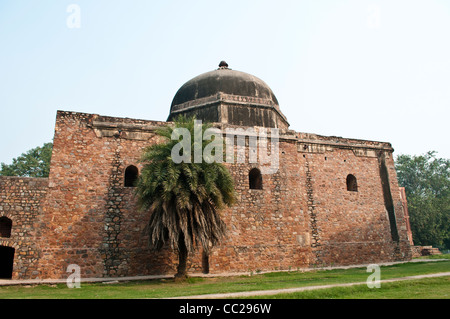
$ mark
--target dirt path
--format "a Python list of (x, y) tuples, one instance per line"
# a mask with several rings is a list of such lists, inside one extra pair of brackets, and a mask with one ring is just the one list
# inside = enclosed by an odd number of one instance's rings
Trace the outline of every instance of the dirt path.
[[(350, 286), (368, 284), (365, 282), (357, 282), (353, 283), (335, 284), (325, 285), (309, 286), (305, 287), (291, 288), (284, 289), (270, 290), (250, 291), (231, 293), (211, 294), (205, 295), (183, 296), (181, 297), (169, 298), (170, 299), (214, 299), (235, 298), (253, 296), (276, 295), (276, 294), (291, 293), (306, 291), (310, 290), (331, 288), (336, 287), (346, 287)], [(380, 280), (380, 284), (391, 282), (410, 280), (439, 277), (450, 276), (450, 272), (444, 272), (442, 273), (437, 273), (425, 275), (420, 275), (389, 279), (384, 280)]]

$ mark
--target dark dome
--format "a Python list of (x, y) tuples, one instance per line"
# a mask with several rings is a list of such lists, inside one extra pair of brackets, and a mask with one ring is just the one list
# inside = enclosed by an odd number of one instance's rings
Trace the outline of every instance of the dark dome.
[[(274, 94), (268, 85), (260, 79), (250, 74), (243, 72), (230, 69), (225, 61), (222, 61), (216, 70), (204, 73), (194, 78), (187, 82), (177, 91), (171, 105), (170, 114), (168, 120), (172, 120), (177, 114), (196, 115), (197, 118), (214, 122), (220, 122), (239, 125), (277, 127), (286, 127), (288, 124), (284, 116), (280, 113), (278, 102)], [(277, 112), (278, 116), (273, 116), (267, 112)], [(280, 116), (284, 124), (278, 124)], [(242, 109), (247, 107), (247, 111)]]
[(268, 85), (260, 79), (250, 74), (223, 67), (222, 68), (202, 74), (190, 80), (181, 87), (176, 94), (172, 102), (172, 106), (183, 104), (183, 103), (218, 94), (219, 92), (232, 95), (261, 98), (272, 102), (272, 104), (278, 106), (278, 102), (274, 94)]

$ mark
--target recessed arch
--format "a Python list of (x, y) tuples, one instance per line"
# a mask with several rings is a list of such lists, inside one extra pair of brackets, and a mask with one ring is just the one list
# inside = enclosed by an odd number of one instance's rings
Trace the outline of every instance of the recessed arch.
[(347, 191), (357, 192), (358, 190), (357, 180), (355, 176), (351, 174), (349, 174), (346, 179), (347, 189)]
[(209, 272), (209, 253), (204, 250), (203, 249), (202, 256), (202, 271), (204, 274), (208, 274)]
[(1, 216), (3, 217), (0, 217), (0, 237), (5, 238), (10, 238), (11, 236), (12, 224), (12, 220), (9, 218), (5, 216)]
[(125, 187), (134, 187), (136, 186), (137, 178), (138, 180), (139, 171), (137, 167), (133, 165), (131, 165), (127, 167), (125, 171), (124, 184)]
[(263, 189), (263, 182), (261, 173), (259, 169), (258, 168), (254, 168), (250, 170), (249, 175), (249, 188), (252, 189)]

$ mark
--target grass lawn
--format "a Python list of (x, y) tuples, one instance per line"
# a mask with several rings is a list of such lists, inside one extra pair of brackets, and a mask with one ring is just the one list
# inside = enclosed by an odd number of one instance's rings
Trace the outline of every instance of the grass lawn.
[[(162, 298), (217, 293), (277, 289), (338, 283), (365, 282), (370, 273), (366, 273), (366, 268), (323, 270), (304, 272), (278, 272), (248, 276), (201, 278), (193, 277), (181, 283), (170, 280), (159, 280), (122, 282), (114, 284), (92, 283), (81, 283), (81, 288), (69, 289), (65, 284), (25, 286), (0, 286), (0, 299), (12, 298), (17, 299), (113, 299)], [(276, 298), (407, 298), (415, 296), (419, 298), (449, 298), (450, 284), (449, 277), (395, 283), (384, 283), (380, 289), (368, 289), (366, 285), (347, 288), (335, 288), (295, 294), (276, 296)], [(381, 280), (401, 277), (450, 271), (450, 255), (446, 255), (447, 261), (407, 263), (381, 267)], [(395, 291), (405, 291), (400, 297)]]

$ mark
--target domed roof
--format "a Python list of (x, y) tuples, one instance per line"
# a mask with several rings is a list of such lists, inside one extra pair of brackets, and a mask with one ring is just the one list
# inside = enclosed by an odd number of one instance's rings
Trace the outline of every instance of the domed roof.
[[(190, 110), (202, 107), (219, 102), (222, 104), (244, 105), (248, 107), (270, 108), (279, 113), (286, 123), (288, 123), (281, 113), (279, 109), (278, 101), (271, 89), (264, 81), (250, 74), (243, 72), (230, 69), (227, 63), (223, 61), (219, 65), (219, 69), (204, 73), (186, 82), (176, 93), (171, 105), (169, 120), (173, 119), (176, 114), (185, 113)], [(227, 122), (218, 114), (211, 120), (219, 122)], [(256, 121), (255, 125), (274, 127), (279, 127), (275, 124), (262, 124)], [(240, 124), (242, 118), (239, 123), (230, 122), (230, 124)], [(195, 115), (201, 119), (202, 116), (199, 117), (198, 111)], [(216, 113), (221, 113), (217, 110)], [(246, 123), (249, 125), (253, 123)]]
[(192, 79), (184, 84), (177, 92), (172, 102), (172, 106), (183, 104), (183, 103), (217, 94), (219, 92), (232, 95), (260, 98), (272, 102), (272, 104), (278, 106), (278, 102), (274, 94), (268, 85), (260, 79), (250, 74), (243, 72), (230, 69), (225, 66), (219, 67), (219, 69), (204, 73)]

